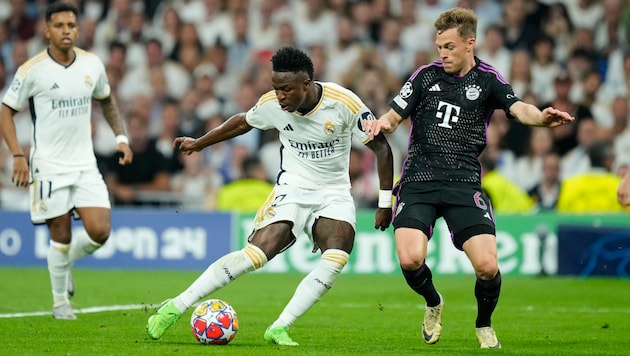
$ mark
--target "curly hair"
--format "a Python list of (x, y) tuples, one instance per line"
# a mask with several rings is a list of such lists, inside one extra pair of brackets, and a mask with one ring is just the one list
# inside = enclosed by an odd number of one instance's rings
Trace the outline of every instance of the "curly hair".
[(289, 72), (296, 73), (303, 72), (308, 74), (309, 79), (313, 80), (314, 73), (314, 69), (312, 61), (305, 53), (298, 49), (293, 47), (283, 47), (276, 52), (271, 59), (272, 63), (272, 70), (276, 72)]
[(439, 34), (450, 29), (456, 28), (460, 36), (464, 38), (476, 37), (477, 21), (477, 16), (472, 10), (463, 8), (453, 8), (446, 11), (441, 14), (434, 24), (436, 30)]

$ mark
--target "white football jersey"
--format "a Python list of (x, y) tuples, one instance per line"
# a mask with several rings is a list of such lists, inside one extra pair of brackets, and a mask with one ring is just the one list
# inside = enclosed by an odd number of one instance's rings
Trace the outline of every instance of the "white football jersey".
[(30, 166), (32, 174), (44, 173), (51, 174), (89, 169), (97, 166), (93, 149), (91, 124), (92, 98), (103, 99), (109, 96), (111, 91), (103, 63), (95, 54), (75, 48), (76, 59), (69, 65), (65, 66), (57, 62), (44, 50), (27, 61), (19, 67), (13, 81), (4, 96), (3, 103), (18, 112), (28, 100), (33, 126), (31, 141), (31, 157)]
[(246, 120), (250, 126), (263, 130), (274, 128), (278, 129), (281, 146), (280, 151), (281, 161), (277, 184), (286, 184), (308, 189), (330, 189), (343, 190), (350, 189), (349, 160), (353, 133), (362, 143), (367, 143), (369, 137), (363, 130), (362, 119), (375, 120), (374, 115), (353, 92), (334, 83), (319, 83), (324, 88), (320, 101), (312, 111), (304, 115), (297, 112), (287, 112), (282, 110), (273, 90), (260, 97), (257, 104), (246, 113)]

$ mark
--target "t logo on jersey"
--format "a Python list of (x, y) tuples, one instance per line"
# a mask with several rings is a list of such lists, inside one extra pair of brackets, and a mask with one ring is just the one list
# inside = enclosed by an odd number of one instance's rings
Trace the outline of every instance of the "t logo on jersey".
[[(450, 104), (446, 102), (440, 101), (438, 104), (438, 111), (435, 116), (439, 119), (442, 119), (442, 122), (438, 124), (438, 126), (447, 128), (452, 129), (451, 122), (453, 123), (457, 122), (459, 118), (458, 116), (461, 108), (458, 106)], [(442, 108), (446, 108), (443, 110), (442, 112)]]

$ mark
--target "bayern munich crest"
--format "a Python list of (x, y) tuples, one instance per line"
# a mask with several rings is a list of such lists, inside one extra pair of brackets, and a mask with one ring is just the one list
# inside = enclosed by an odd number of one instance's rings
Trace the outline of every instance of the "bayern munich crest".
[(467, 99), (472, 101), (476, 100), (480, 97), (481, 89), (478, 85), (470, 85), (465, 88), (466, 93), (466, 97)]

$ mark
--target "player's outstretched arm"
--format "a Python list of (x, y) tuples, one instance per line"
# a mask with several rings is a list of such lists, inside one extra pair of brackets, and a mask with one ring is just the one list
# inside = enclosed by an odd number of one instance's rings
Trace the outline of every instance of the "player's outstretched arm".
[(173, 146), (177, 148), (182, 152), (187, 155), (200, 151), (204, 148), (219, 142), (224, 141), (243, 134), (251, 130), (253, 128), (246, 122), (246, 113), (240, 113), (232, 116), (219, 126), (211, 130), (199, 138), (195, 139), (188, 137), (178, 137), (174, 139)]
[(375, 154), (377, 163), (377, 171), (379, 179), (379, 194), (378, 209), (376, 213), (374, 227), (383, 231), (390, 225), (392, 217), (392, 196), (393, 174), (393, 156), (390, 145), (383, 134), (377, 136), (366, 144)]
[(624, 177), (620, 183), (617, 192), (617, 198), (619, 203), (624, 206), (630, 206), (630, 170), (629, 170)]
[(28, 159), (24, 154), (18, 140), (15, 125), (13, 118), (15, 111), (9, 107), (3, 104), (0, 110), (0, 140), (4, 137), (8, 147), (14, 158), (13, 161), (12, 182), (19, 187), (27, 187), (29, 183)]
[(387, 113), (383, 114), (378, 120), (364, 120), (362, 123), (366, 133), (370, 135), (369, 139), (372, 140), (381, 132), (388, 133), (392, 133), (398, 126), (403, 119), (399, 114), (392, 109), (390, 109)]
[(554, 127), (572, 123), (576, 119), (568, 113), (551, 107), (546, 108), (542, 111), (535, 106), (521, 101), (518, 101), (510, 106), (510, 113), (517, 118), (522, 123), (529, 126), (533, 126)]
[(118, 107), (115, 99), (111, 94), (110, 96), (99, 101), (104, 116), (109, 125), (112, 129), (116, 137), (116, 151), (122, 154), (118, 161), (119, 165), (127, 165), (132, 163), (133, 157), (133, 153), (130, 148), (119, 113)]

